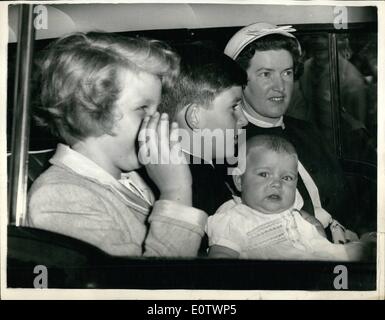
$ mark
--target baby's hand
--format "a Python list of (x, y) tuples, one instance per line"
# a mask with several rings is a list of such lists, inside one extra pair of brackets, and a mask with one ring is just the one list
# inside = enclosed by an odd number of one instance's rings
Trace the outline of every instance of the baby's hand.
[(139, 159), (141, 163), (145, 165), (148, 174), (160, 190), (160, 199), (164, 199), (177, 201), (183, 204), (191, 206), (192, 200), (192, 180), (190, 171), (178, 140), (178, 127), (176, 123), (173, 123), (170, 131), (168, 116), (164, 113), (161, 117), (157, 111), (152, 117), (146, 117), (143, 121), (139, 134)]

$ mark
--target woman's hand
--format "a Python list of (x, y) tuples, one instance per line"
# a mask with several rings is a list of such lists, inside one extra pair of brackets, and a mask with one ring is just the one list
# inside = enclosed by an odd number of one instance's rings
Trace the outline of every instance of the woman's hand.
[(192, 180), (191, 173), (179, 142), (178, 127), (177, 123), (173, 122), (170, 129), (169, 124), (168, 115), (164, 113), (160, 116), (157, 112), (150, 117), (148, 116), (144, 119), (139, 132), (139, 160), (146, 168), (148, 174), (160, 190), (160, 199), (171, 200), (190, 206), (192, 205)]

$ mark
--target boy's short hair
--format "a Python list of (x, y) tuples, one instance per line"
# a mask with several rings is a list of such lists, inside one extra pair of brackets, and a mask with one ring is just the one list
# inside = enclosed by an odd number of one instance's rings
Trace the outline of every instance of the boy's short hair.
[(292, 143), (280, 136), (274, 135), (257, 135), (248, 139), (246, 143), (246, 155), (248, 155), (250, 150), (256, 147), (264, 147), (269, 150), (274, 151), (278, 153), (286, 153), (292, 155), (297, 155), (296, 150)]
[(82, 33), (75, 33), (57, 40), (50, 45), (40, 64), (41, 98), (39, 109), (36, 118), (39, 124), (50, 128), (53, 133), (70, 145), (79, 140), (91, 136), (99, 136), (105, 133), (110, 134), (115, 120), (114, 113), (114, 106), (122, 89), (119, 79), (120, 70), (128, 70), (134, 73), (146, 72), (158, 76), (164, 86), (172, 86), (179, 71), (179, 57), (164, 43), (159, 41), (140, 38), (126, 38), (105, 33), (91, 32), (86, 34)]
[(293, 59), (294, 77), (298, 79), (303, 69), (303, 65), (300, 59), (301, 55), (300, 49), (298, 43), (296, 39), (279, 34), (270, 34), (272, 35), (267, 35), (256, 40), (247, 45), (239, 54), (235, 59), (244, 70), (248, 69), (250, 65), (250, 61), (254, 56), (256, 51), (280, 50), (284, 50), (288, 51), (291, 55)]
[(247, 73), (233, 60), (220, 51), (205, 46), (201, 44), (186, 44), (176, 48), (181, 58), (181, 62), (180, 73), (174, 86), (171, 90), (167, 90), (164, 94), (160, 108), (162, 112), (168, 113), (171, 119), (175, 119), (176, 114), (185, 106), (194, 103), (205, 106), (210, 105), (215, 98), (217, 96), (225, 90), (235, 86), (239, 86), (244, 87), (247, 83)]

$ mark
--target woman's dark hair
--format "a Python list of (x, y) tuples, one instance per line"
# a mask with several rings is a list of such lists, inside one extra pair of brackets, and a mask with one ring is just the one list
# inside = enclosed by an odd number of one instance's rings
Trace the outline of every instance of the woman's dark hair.
[(256, 51), (281, 50), (286, 50), (292, 55), (293, 61), (294, 75), (295, 79), (298, 79), (303, 69), (303, 64), (300, 58), (301, 58), (299, 47), (297, 40), (293, 38), (279, 34), (271, 34), (255, 40), (246, 46), (237, 57), (236, 59), (235, 59), (238, 63), (244, 70), (248, 69), (250, 65), (250, 61), (253, 57)]

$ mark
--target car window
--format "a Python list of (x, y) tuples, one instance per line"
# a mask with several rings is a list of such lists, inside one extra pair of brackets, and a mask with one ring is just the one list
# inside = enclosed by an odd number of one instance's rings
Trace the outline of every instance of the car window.
[[(303, 49), (302, 66), (302, 72), (295, 84), (295, 90), (288, 113), (292, 116), (312, 123), (324, 138), (330, 150), (341, 159), (376, 164), (377, 106), (377, 34), (373, 32), (349, 33), (348, 32), (335, 34), (334, 32), (326, 31), (321, 33), (309, 33), (298, 36)], [(335, 36), (336, 47), (337, 51), (334, 58), (338, 66), (336, 71), (331, 64), (330, 49), (330, 42), (331, 34)], [(337, 95), (337, 105), (333, 111), (332, 97), (334, 88)], [(337, 82), (333, 83), (332, 78), (336, 74)]]
[(341, 136), (346, 139), (341, 139), (342, 152), (343, 158), (360, 161), (368, 161), (372, 163), (376, 162), (377, 134), (377, 33), (361, 33), (347, 34), (345, 33), (338, 36), (338, 49), (340, 100), (341, 130)]

